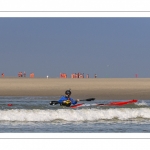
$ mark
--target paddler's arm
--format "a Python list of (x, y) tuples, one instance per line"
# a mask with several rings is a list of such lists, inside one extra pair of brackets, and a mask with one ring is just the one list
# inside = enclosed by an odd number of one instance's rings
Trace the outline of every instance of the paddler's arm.
[(75, 100), (71, 98), (70, 97), (71, 102), (73, 105), (77, 104), (77, 102), (81, 101), (78, 99)]
[(79, 102), (81, 100), (78, 99), (75, 101)]
[(66, 100), (65, 96), (62, 96), (58, 101), (60, 104), (65, 100)]

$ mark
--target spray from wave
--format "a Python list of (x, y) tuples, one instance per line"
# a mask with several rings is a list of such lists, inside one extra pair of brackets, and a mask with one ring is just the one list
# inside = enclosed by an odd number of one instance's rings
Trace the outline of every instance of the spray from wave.
[(140, 106), (149, 106), (148, 103), (144, 102), (146, 101), (142, 101), (138, 103), (135, 103), (135, 105)]
[(22, 109), (8, 110), (0, 110), (0, 121), (28, 121), (26, 122), (33, 121), (38, 121), (38, 122), (42, 121), (51, 122), (57, 120), (62, 120), (74, 122), (83, 121), (90, 121), (107, 120), (111, 120), (115, 119), (122, 120), (126, 120), (139, 118), (143, 118), (150, 119), (150, 108), (119, 108), (101, 109), (97, 109), (91, 108), (93, 109), (82, 109), (74, 110), (70, 109), (66, 109), (48, 110), (50, 109), (44, 110), (37, 109), (29, 110)]

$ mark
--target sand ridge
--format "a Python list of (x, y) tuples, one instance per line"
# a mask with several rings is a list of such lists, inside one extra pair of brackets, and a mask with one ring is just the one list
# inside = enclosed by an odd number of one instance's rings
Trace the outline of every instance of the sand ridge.
[(145, 100), (150, 99), (150, 78), (92, 78), (76, 79), (66, 78), (68, 79), (54, 78), (4, 78), (0, 78), (0, 96), (60, 96), (64, 94), (65, 90), (70, 89), (72, 90), (72, 97), (81, 99), (86, 98), (94, 97), (99, 100), (115, 100), (138, 99)]

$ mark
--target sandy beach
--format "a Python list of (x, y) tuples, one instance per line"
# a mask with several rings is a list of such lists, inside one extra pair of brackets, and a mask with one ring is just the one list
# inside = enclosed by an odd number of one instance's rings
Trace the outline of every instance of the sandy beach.
[(51, 78), (0, 78), (0, 96), (59, 96), (64, 95), (65, 90), (70, 89), (72, 90), (72, 97), (74, 98), (78, 98), (80, 99), (93, 97), (99, 100), (124, 100), (131, 99), (146, 100), (150, 99), (150, 78), (93, 78), (75, 79), (67, 78), (69, 79)]

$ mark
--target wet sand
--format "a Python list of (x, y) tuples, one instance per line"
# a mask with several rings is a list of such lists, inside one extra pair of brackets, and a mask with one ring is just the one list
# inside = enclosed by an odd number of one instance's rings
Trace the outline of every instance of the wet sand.
[(70, 89), (72, 90), (72, 98), (77, 98), (81, 99), (94, 97), (95, 98), (99, 100), (124, 100), (131, 99), (146, 100), (150, 100), (150, 78), (92, 78), (86, 79), (88, 78), (80, 79), (75, 79), (67, 78), (69, 79), (52, 78), (46, 79), (48, 78), (0, 78), (0, 96), (59, 96), (64, 95), (65, 90)]

